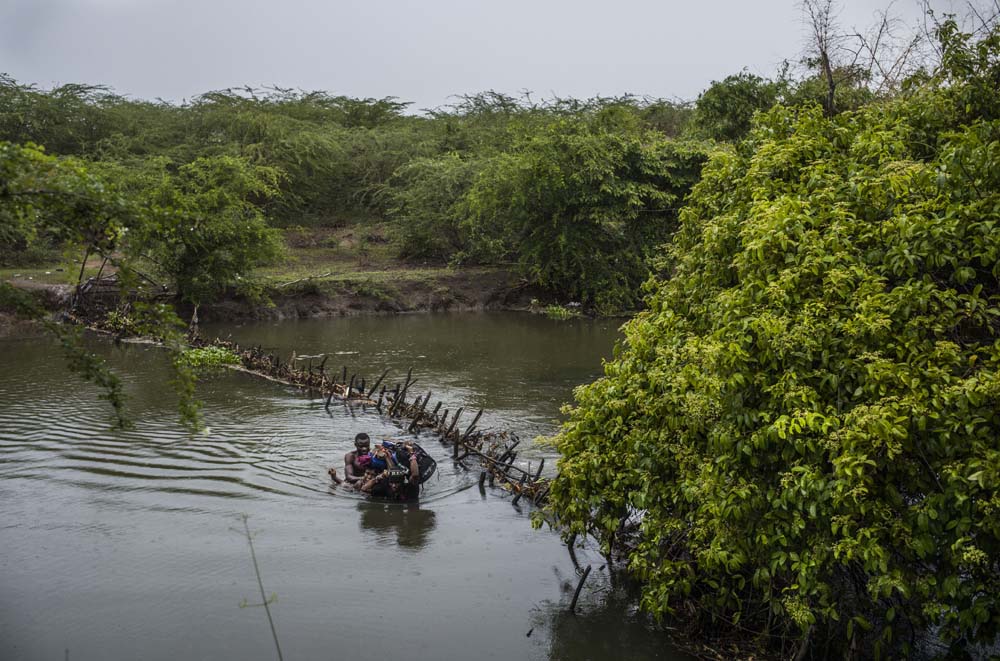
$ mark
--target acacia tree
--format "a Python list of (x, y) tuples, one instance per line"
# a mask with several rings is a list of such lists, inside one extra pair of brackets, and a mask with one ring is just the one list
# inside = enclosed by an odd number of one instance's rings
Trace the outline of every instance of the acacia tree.
[(398, 169), (394, 174), (385, 193), (388, 199), (388, 208), (401, 236), (401, 256), (405, 258), (421, 257), (443, 260), (465, 261), (475, 256), (463, 225), (462, 202), (482, 166), (481, 159), (463, 158), (456, 152), (435, 158), (416, 158)]
[(128, 191), (143, 200), (144, 221), (129, 229), (125, 244), (132, 257), (151, 261), (157, 272), (165, 276), (180, 300), (195, 305), (211, 301), (230, 289), (251, 284), (253, 268), (277, 258), (281, 253), (280, 238), (276, 231), (268, 226), (259, 203), (278, 194), (276, 186), (280, 176), (276, 169), (252, 165), (244, 159), (226, 156), (199, 159), (178, 167), (165, 159), (154, 159), (130, 175), (115, 167), (116, 176), (128, 182)]
[(976, 656), (1000, 634), (1000, 143), (1000, 103), (994, 89), (1000, 77), (1000, 31), (975, 43), (948, 21), (939, 34), (945, 46), (944, 66), (932, 83), (905, 98), (828, 118), (818, 109), (775, 108), (763, 117), (741, 150), (714, 154), (681, 217), (681, 228), (664, 256), (648, 309), (630, 322), (604, 377), (576, 391), (576, 404), (555, 440), (562, 457), (551, 491), (550, 520), (568, 534), (593, 534), (606, 552), (619, 554), (643, 586), (642, 606), (655, 614), (686, 613), (706, 631), (741, 631), (760, 646), (787, 658), (826, 648), (850, 658), (907, 655), (928, 635), (947, 643), (956, 658)]
[(514, 259), (520, 272), (532, 282), (560, 296), (577, 299), (605, 314), (634, 306), (638, 301), (638, 289), (649, 273), (645, 258), (675, 229), (676, 213), (684, 196), (698, 178), (705, 155), (698, 145), (670, 141), (657, 132), (643, 132), (634, 126), (635, 117), (612, 107), (587, 120), (560, 120), (530, 135), (516, 148), (487, 162), (466, 197), (470, 243), (484, 254)]

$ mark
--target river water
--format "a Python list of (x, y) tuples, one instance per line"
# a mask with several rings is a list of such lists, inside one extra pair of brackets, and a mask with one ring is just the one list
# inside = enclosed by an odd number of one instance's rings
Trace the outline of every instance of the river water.
[[(359, 430), (377, 437), (400, 437), (402, 430), (369, 410), (332, 406), (277, 384), (228, 370), (200, 385), (207, 430), (192, 436), (179, 423), (161, 349), (89, 340), (95, 351), (105, 355), (125, 381), (134, 430), (112, 430), (107, 405), (96, 398), (98, 391), (67, 373), (55, 345), (43, 338), (0, 339), (0, 659), (277, 659), (244, 528), (245, 515), (284, 658), (517, 659), (680, 659), (662, 632), (654, 631), (609, 578), (600, 556), (585, 548), (578, 557), (594, 567), (575, 616), (565, 612), (578, 578), (566, 550), (555, 533), (530, 528), (530, 505), (514, 507), (505, 491), (478, 488), (477, 473), (454, 465), (448, 450), (432, 437), (419, 438), (439, 464), (418, 505), (373, 503), (331, 485), (324, 470), (341, 462)], [(344, 318), (210, 327), (202, 331), (264, 346), (281, 354), (329, 355), (327, 369), (374, 377), (388, 366), (393, 384), (412, 366), (418, 393), (430, 391), (449, 408), (486, 409), (481, 425), (509, 429), (520, 435), (526, 447), (534, 436), (553, 432), (560, 405), (570, 400), (573, 387), (597, 377), (618, 335), (617, 321), (558, 321), (511, 313)], [(525, 463), (555, 465), (551, 450), (532, 446), (522, 457)]]

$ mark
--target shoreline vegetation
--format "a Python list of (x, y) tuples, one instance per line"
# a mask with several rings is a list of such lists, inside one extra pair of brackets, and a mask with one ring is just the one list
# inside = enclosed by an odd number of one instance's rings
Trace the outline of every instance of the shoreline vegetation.
[[(199, 306), (198, 317), (201, 322), (236, 321), (250, 319), (287, 319), (366, 314), (387, 314), (420, 312), (506, 310), (546, 313), (539, 305), (537, 297), (546, 295), (508, 269), (490, 266), (449, 266), (445, 264), (409, 263), (384, 254), (378, 257), (356, 251), (353, 228), (337, 230), (301, 228), (282, 232), (287, 254), (282, 263), (261, 268), (256, 274), (259, 290), (252, 297), (233, 288), (221, 294), (217, 299)], [(0, 268), (0, 280), (30, 294), (46, 310), (57, 313), (69, 305), (75, 289), (75, 279), (81, 271), (78, 264), (67, 261), (18, 267)], [(102, 258), (90, 258), (82, 271), (84, 279), (115, 274), (115, 269), (101, 266)], [(26, 328), (25, 324), (14, 324), (11, 310), (0, 310), (7, 315), (7, 322), (0, 325), (0, 335), (11, 332), (11, 328)], [(190, 317), (191, 305), (178, 304), (178, 312), (184, 317)], [(551, 302), (550, 307), (559, 308), (559, 303)], [(333, 244), (334, 248), (316, 247)]]
[(68, 85), (46, 91), (0, 76), (0, 308), (37, 320), (60, 340), (72, 368), (101, 386), (122, 421), (121, 382), (78, 344), (74, 329), (44, 319), (55, 281), (68, 282), (70, 301), (86, 277), (113, 272), (131, 307), (103, 309), (110, 327), (160, 338), (172, 354), (183, 419), (197, 423), (196, 376), (181, 358), (188, 325), (200, 318), (518, 306), (558, 318), (637, 311), (602, 378), (580, 387), (553, 442), (561, 457), (546, 506), (532, 521), (558, 530), (570, 544), (590, 538), (640, 585), (642, 608), (653, 617), (679, 621), (686, 635), (746, 658), (976, 658), (996, 654), (1000, 632), (1000, 70), (1000, 4), (972, 9), (965, 19), (927, 12), (924, 24), (905, 37), (885, 15), (869, 35), (840, 29), (833, 0), (804, 0), (809, 42), (798, 76), (785, 69), (772, 80), (743, 71), (711, 84), (694, 104), (636, 97), (534, 100), (486, 91), (418, 117), (396, 99), (361, 99), (276, 88), (220, 90), (181, 105), (126, 99), (100, 86)]

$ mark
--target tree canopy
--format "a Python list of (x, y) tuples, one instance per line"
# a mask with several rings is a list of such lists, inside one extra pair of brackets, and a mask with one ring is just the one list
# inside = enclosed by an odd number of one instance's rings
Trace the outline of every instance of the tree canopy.
[(490, 161), (479, 174), (466, 197), (472, 236), (485, 248), (515, 259), (521, 272), (533, 282), (583, 302), (588, 307), (607, 313), (639, 304), (638, 289), (648, 273), (647, 258), (675, 230), (677, 212), (685, 195), (698, 179), (706, 151), (697, 145), (672, 141), (654, 132), (641, 130), (629, 117), (611, 108), (586, 121), (563, 120), (531, 135), (509, 152)]
[(794, 646), (823, 643), (850, 656), (862, 650), (885, 657), (908, 653), (928, 635), (947, 643), (955, 656), (975, 656), (978, 643), (992, 644), (1000, 631), (1000, 153), (999, 32), (975, 42), (948, 21), (940, 34), (946, 56), (935, 78), (900, 98), (830, 117), (820, 107), (776, 108), (761, 116), (741, 148), (714, 152), (681, 215), (679, 231), (659, 262), (660, 275), (649, 282), (649, 308), (625, 325), (625, 338), (600, 380), (576, 390), (576, 402), (555, 441), (562, 456), (548, 514), (568, 534), (593, 534), (607, 551), (620, 552), (643, 584), (643, 605), (653, 613), (691, 612), (708, 628), (737, 628), (766, 648), (791, 657)]

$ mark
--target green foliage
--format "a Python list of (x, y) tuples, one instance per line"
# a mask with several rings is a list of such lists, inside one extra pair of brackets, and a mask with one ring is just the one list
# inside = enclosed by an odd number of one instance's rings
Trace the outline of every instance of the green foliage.
[[(874, 102), (877, 98), (874, 92), (867, 87), (865, 78), (858, 71), (846, 70), (835, 70), (833, 74), (837, 83), (833, 97), (833, 106), (836, 112), (852, 111)], [(824, 106), (828, 100), (828, 83), (823, 76), (818, 74), (807, 78), (790, 87), (782, 100), (787, 105), (810, 105), (814, 104)]]
[(0, 73), (0, 139), (18, 143), (32, 143), (45, 145), (52, 152), (63, 154), (81, 154), (90, 146), (107, 137), (114, 129), (113, 119), (108, 110), (124, 100), (103, 87), (77, 84), (64, 85), (43, 92), (30, 85), (20, 85), (8, 75)]
[[(117, 190), (108, 186), (79, 160), (54, 158), (33, 145), (21, 146), (0, 142), (0, 233), (6, 240), (30, 242), (43, 235), (85, 247), (86, 252), (112, 256), (119, 253), (124, 235), (141, 233), (151, 212)], [(6, 283), (0, 285), (0, 307), (12, 309), (20, 316), (40, 321), (61, 345), (70, 369), (103, 389), (101, 397), (112, 405), (118, 426), (128, 425), (124, 412), (124, 396), (121, 383), (101, 359), (84, 349), (79, 339), (79, 328), (57, 323), (45, 317), (45, 312), (25, 293)], [(180, 396), (179, 405), (182, 419), (194, 427), (198, 422), (198, 408), (193, 396), (193, 376), (176, 360), (184, 340), (185, 329), (171, 308), (163, 304), (141, 304), (134, 305), (132, 314), (113, 314), (112, 321), (120, 332), (133, 332), (159, 338), (171, 353), (175, 369), (174, 379)], [(126, 253), (115, 259), (119, 276), (125, 284), (137, 280), (131, 255)]]
[(469, 236), (480, 253), (499, 259), (513, 258), (524, 276), (543, 287), (606, 313), (636, 305), (638, 288), (648, 273), (645, 258), (674, 230), (679, 203), (697, 179), (706, 154), (699, 146), (672, 142), (658, 134), (637, 129), (629, 116), (610, 110), (585, 121), (561, 120), (526, 138), (516, 149), (488, 161), (467, 196)]
[(86, 381), (92, 382), (102, 390), (99, 398), (108, 402), (112, 407), (115, 425), (120, 428), (128, 428), (131, 424), (125, 413), (126, 398), (121, 380), (111, 371), (103, 360), (85, 349), (81, 341), (81, 331), (79, 327), (60, 324), (47, 317), (45, 312), (32, 297), (29, 293), (4, 282), (0, 282), (0, 310), (11, 310), (20, 318), (38, 321), (54, 337), (61, 349), (69, 369)]
[(301, 224), (304, 220), (315, 219), (332, 222), (334, 215), (364, 206), (373, 188), (384, 182), (398, 163), (389, 157), (390, 166), (379, 164), (384, 172), (371, 172), (371, 162), (383, 160), (388, 150), (369, 137), (388, 125), (403, 124), (399, 114), (406, 105), (391, 99), (355, 99), (331, 96), (321, 92), (298, 93), (285, 90), (228, 90), (205, 93), (183, 111), (183, 120), (191, 132), (184, 142), (184, 149), (175, 156), (183, 163), (199, 157), (225, 155), (244, 157), (254, 164), (274, 168), (282, 173), (279, 183), (281, 195), (274, 197), (267, 207), (268, 214), (277, 222)]
[(201, 158), (228, 156), (246, 158), (253, 164), (278, 169), (283, 177), (277, 182), (282, 195), (268, 198), (265, 210), (276, 223), (337, 222), (338, 217), (359, 210), (379, 211), (377, 194), (397, 166), (421, 153), (426, 140), (425, 121), (401, 115), (407, 104), (393, 99), (356, 99), (322, 93), (272, 89), (222, 90), (203, 94), (184, 106), (128, 100), (98, 86), (68, 85), (45, 91), (0, 75), (0, 139), (18, 143), (35, 142), (55, 153), (134, 165), (137, 160), (162, 156), (181, 166)]
[(255, 267), (276, 259), (281, 253), (280, 236), (268, 225), (259, 205), (254, 200), (266, 200), (277, 195), (278, 172), (270, 168), (252, 165), (244, 159), (228, 156), (201, 157), (191, 163), (177, 167), (166, 159), (148, 161), (133, 173), (119, 172), (116, 178), (125, 182), (128, 190), (144, 201), (145, 221), (131, 228), (127, 238), (127, 247), (135, 257), (151, 260), (158, 272), (168, 277), (181, 300), (196, 304), (212, 300), (231, 287), (238, 287), (248, 278)]
[(994, 644), (1000, 631), (1000, 131), (996, 96), (985, 93), (1000, 77), (997, 33), (977, 45), (955, 32), (944, 33), (945, 67), (928, 85), (905, 98), (826, 119), (820, 108), (776, 108), (763, 116), (739, 153), (717, 152), (681, 215), (681, 227), (659, 264), (664, 277), (650, 281), (649, 309), (632, 320), (602, 379), (576, 390), (576, 404), (555, 441), (562, 457), (551, 491), (550, 520), (567, 533), (592, 534), (606, 550), (620, 551), (643, 586), (643, 606), (653, 613), (694, 612), (709, 631), (729, 622), (786, 658), (795, 652), (775, 641), (808, 637), (835, 655), (854, 648), (889, 657), (908, 654), (913, 636), (931, 633), (948, 644), (956, 658), (978, 654), (974, 644)]
[(190, 367), (203, 372), (223, 367), (229, 365), (235, 365), (240, 363), (239, 356), (230, 350), (222, 347), (210, 346), (209, 347), (191, 348), (184, 350), (181, 354), (181, 359)]
[(755, 113), (768, 110), (778, 102), (786, 85), (781, 81), (771, 81), (745, 71), (727, 77), (721, 81), (714, 81), (699, 97), (695, 105), (693, 124), (696, 129), (707, 137), (717, 140), (735, 142), (740, 140), (749, 133), (752, 119)]
[(669, 137), (676, 138), (682, 136), (693, 118), (695, 111), (692, 104), (684, 102), (674, 102), (662, 100), (655, 100), (641, 107), (638, 113), (643, 125), (647, 127), (658, 131)]
[(65, 242), (86, 246), (92, 250), (110, 251), (117, 243), (123, 228), (133, 222), (135, 215), (133, 206), (90, 173), (83, 162), (72, 159), (60, 160), (45, 154), (43, 150), (32, 144), (21, 146), (0, 141), (0, 263), (15, 262), (17, 253), (43, 245)]
[(124, 336), (129, 336), (137, 334), (137, 325), (136, 321), (126, 308), (121, 307), (107, 313), (103, 321), (103, 327), (114, 332)]
[(545, 307), (542, 311), (548, 318), (555, 320), (566, 320), (580, 317), (582, 315), (579, 312), (562, 306), (553, 304)]
[(479, 160), (463, 158), (455, 152), (440, 157), (416, 159), (398, 169), (390, 182), (387, 194), (390, 200), (390, 214), (398, 226), (401, 242), (401, 256), (406, 257), (420, 257), (447, 260), (470, 251), (469, 241), (461, 225), (465, 217), (461, 204), (481, 166)]
[[(669, 184), (664, 199), (656, 199), (659, 174), (641, 171), (654, 165), (639, 152), (652, 152), (683, 131), (693, 111), (688, 104), (632, 97), (532, 100), (529, 95), (512, 97), (492, 91), (461, 97), (455, 105), (420, 116), (403, 115), (406, 104), (393, 99), (356, 99), (319, 92), (248, 88), (212, 91), (182, 105), (124, 99), (101, 87), (71, 85), (45, 91), (6, 77), (0, 79), (0, 139), (33, 140), (62, 155), (74, 155), (89, 162), (88, 169), (141, 205), (142, 223), (129, 223), (128, 239), (121, 244), (157, 267), (190, 300), (205, 300), (248, 275), (244, 267), (276, 255), (259, 225), (330, 225), (392, 218), (390, 231), (403, 257), (467, 263), (520, 264), (522, 273), (565, 297), (579, 297), (582, 290), (597, 291), (612, 283), (606, 301), (590, 303), (610, 310), (635, 303), (637, 283), (648, 273), (643, 260), (652, 244), (635, 249), (636, 242), (664, 240), (668, 233), (653, 207), (682, 195), (691, 182)], [(480, 201), (488, 195), (480, 176), (489, 166), (491, 177), (506, 176), (504, 168), (553, 148), (564, 125), (575, 135), (592, 134), (594, 146), (578, 145), (580, 159), (595, 166), (603, 150), (619, 159), (607, 173), (581, 173), (598, 187), (602, 176), (612, 185), (605, 201), (626, 211), (604, 208), (591, 223), (604, 229), (589, 247), (616, 252), (601, 259), (599, 282), (581, 284), (591, 273), (571, 274), (587, 222), (569, 221), (574, 227), (534, 233), (523, 246), (520, 238), (528, 224), (490, 228), (479, 212), (490, 213), (468, 195), (475, 181), (480, 180)], [(29, 221), (21, 222), (16, 250), (8, 250), (7, 263), (60, 246), (62, 238), (44, 235)], [(568, 237), (570, 247), (556, 255), (538, 249), (545, 237)], [(236, 237), (231, 215), (251, 220), (243, 236)], [(568, 175), (575, 162), (565, 157), (554, 175)], [(642, 190), (627, 191), (616, 178), (631, 178)], [(212, 254), (209, 266), (199, 278), (193, 265), (205, 261)], [(207, 222), (221, 208), (230, 221)], [(243, 255), (231, 255), (222, 245), (230, 240)], [(198, 227), (197, 236), (179, 231), (183, 224)], [(562, 261), (550, 269), (543, 265), (553, 255)], [(576, 213), (571, 209), (551, 208), (541, 213)], [(592, 204), (570, 198), (568, 206)]]
[(188, 348), (187, 337), (188, 328), (184, 322), (179, 318), (171, 305), (160, 302), (140, 302), (135, 304), (133, 316), (136, 321), (135, 329), (138, 335), (155, 338), (168, 351), (172, 370), (171, 384), (178, 396), (178, 411), (182, 422), (193, 432), (202, 428), (201, 403), (195, 396), (197, 373), (195, 369), (185, 358), (185, 352)]

